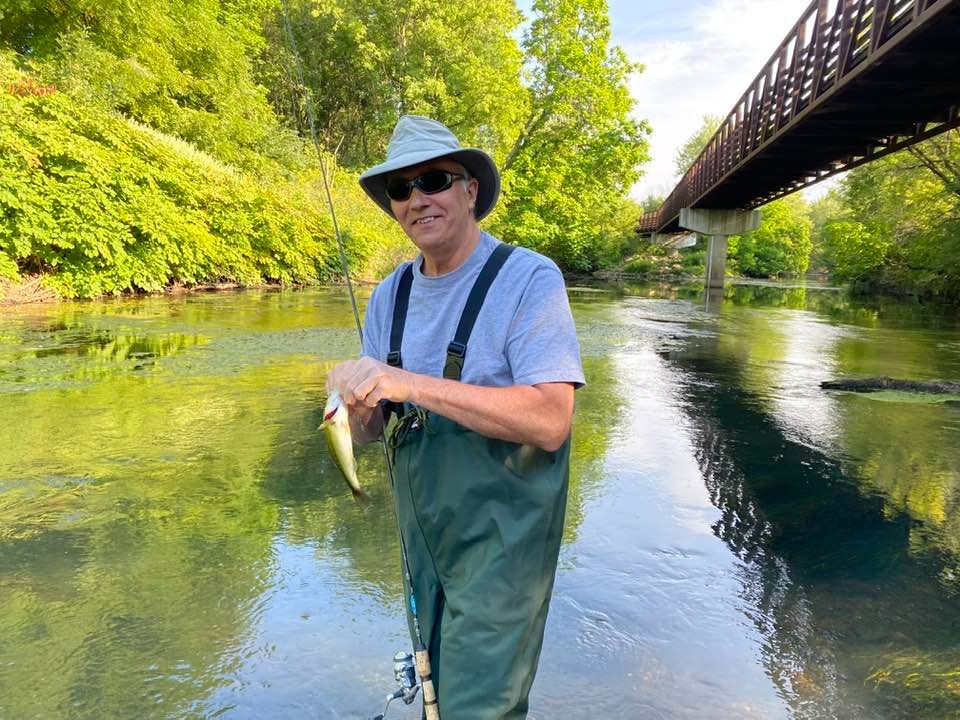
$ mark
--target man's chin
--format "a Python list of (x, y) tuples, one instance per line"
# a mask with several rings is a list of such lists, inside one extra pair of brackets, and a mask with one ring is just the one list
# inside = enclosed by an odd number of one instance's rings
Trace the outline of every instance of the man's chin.
[(430, 244), (434, 244), (443, 234), (440, 221), (435, 221), (427, 225), (414, 225), (409, 228), (408, 235), (418, 246), (422, 242)]

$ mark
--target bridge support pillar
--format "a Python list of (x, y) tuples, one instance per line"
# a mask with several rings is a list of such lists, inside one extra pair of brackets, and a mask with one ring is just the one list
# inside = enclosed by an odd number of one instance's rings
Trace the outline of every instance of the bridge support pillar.
[(742, 210), (726, 210), (691, 208), (685, 208), (681, 210), (679, 225), (684, 228), (710, 237), (709, 241), (706, 276), (707, 289), (722, 289), (724, 285), (727, 250), (727, 238), (731, 235), (738, 235), (755, 229), (760, 225), (761, 214), (759, 210), (746, 211)]
[(724, 285), (728, 243), (726, 235), (710, 235), (708, 243), (706, 270), (706, 287), (709, 289), (722, 289)]

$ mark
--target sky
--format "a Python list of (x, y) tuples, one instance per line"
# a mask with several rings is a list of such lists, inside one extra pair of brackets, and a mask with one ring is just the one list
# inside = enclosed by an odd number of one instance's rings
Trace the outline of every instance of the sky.
[[(811, 0), (609, 0), (612, 42), (622, 47), (632, 61), (642, 63), (646, 69), (631, 79), (630, 90), (636, 101), (635, 116), (646, 119), (652, 128), (650, 140), (652, 160), (644, 167), (644, 176), (630, 194), (639, 201), (650, 194), (666, 195), (675, 186), (674, 159), (677, 149), (700, 127), (704, 114), (724, 116), (728, 114), (809, 4)], [(519, 8), (529, 17), (531, 0), (519, 0)]]

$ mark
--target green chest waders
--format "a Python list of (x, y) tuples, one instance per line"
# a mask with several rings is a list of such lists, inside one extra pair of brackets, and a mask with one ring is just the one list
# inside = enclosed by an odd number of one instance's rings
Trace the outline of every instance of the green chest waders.
[[(569, 474), (569, 440), (556, 452), (485, 437), (441, 416), (413, 407), (395, 424), (391, 438), (394, 457), (396, 511), (407, 545), (423, 639), (429, 650), (442, 720), (524, 719), (540, 653), (562, 534)], [(464, 308), (454, 341), (449, 344), (444, 376), (459, 381), (471, 331), (490, 285), (513, 247), (500, 245), (481, 271)], [(395, 305), (388, 363), (402, 367), (400, 350), (413, 270), (409, 267), (400, 280)]]

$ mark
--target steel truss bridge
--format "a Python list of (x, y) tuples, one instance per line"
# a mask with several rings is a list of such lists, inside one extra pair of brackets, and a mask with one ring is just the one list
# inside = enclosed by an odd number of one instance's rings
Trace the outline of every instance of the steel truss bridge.
[(686, 208), (723, 209), (751, 209), (960, 125), (960, 0), (814, 0), (728, 115), (710, 142), (660, 208), (641, 217), (639, 233), (667, 233), (680, 231), (680, 211)]

